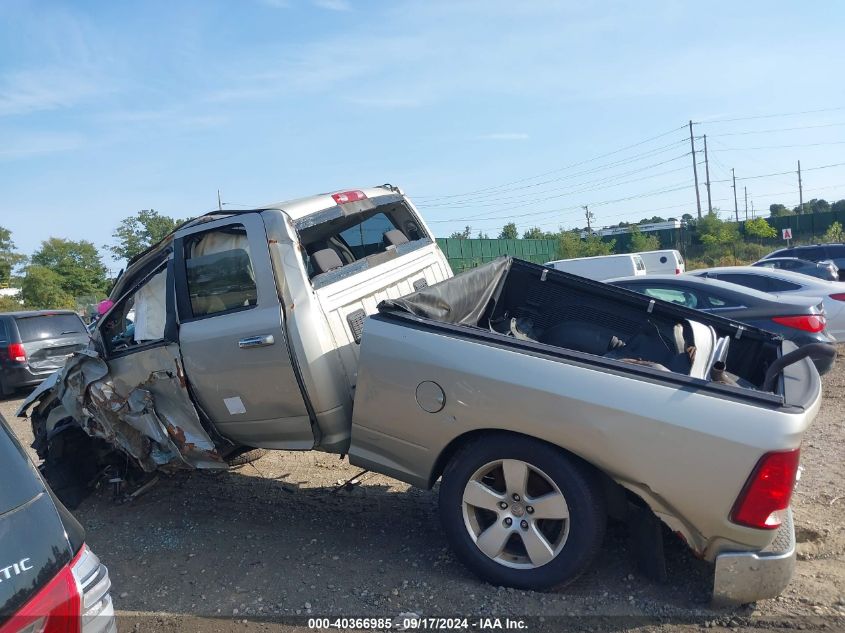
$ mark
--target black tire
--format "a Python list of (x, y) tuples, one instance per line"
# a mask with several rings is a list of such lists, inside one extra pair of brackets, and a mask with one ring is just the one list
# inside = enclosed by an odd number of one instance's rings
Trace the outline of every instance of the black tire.
[(73, 510), (91, 493), (90, 485), (97, 474), (97, 459), (92, 447), (92, 440), (80, 429), (70, 429), (50, 439), (46, 458), (40, 469), (44, 478), (56, 496), (68, 509)]
[(227, 462), (231, 468), (232, 467), (245, 465), (256, 461), (262, 457), (267, 453), (266, 449), (254, 448), (256, 449), (249, 449), (244, 452), (235, 454), (234, 456), (227, 458)]
[[(461, 448), (450, 461), (442, 477), (439, 496), (439, 507), (442, 525), (449, 541), (457, 556), (476, 575), (493, 584), (531, 590), (541, 590), (570, 583), (583, 573), (593, 561), (602, 543), (607, 519), (606, 504), (598, 473), (586, 463), (556, 447), (535, 439), (503, 433), (498, 433), (476, 438)], [(465, 487), (472, 477), (487, 464), (504, 459), (523, 461), (536, 473), (537, 469), (557, 486), (568, 507), (568, 534), (561, 542), (559, 551), (549, 562), (530, 568), (514, 568), (490, 558), (480, 550), (470, 532), (472, 528), (465, 519), (463, 504)]]

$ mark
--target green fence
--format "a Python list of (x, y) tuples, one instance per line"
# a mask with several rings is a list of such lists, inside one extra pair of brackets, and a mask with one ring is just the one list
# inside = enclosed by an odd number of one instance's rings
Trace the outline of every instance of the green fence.
[(455, 274), (493, 260), (501, 256), (506, 255), (541, 264), (556, 259), (557, 251), (557, 240), (507, 239), (472, 239), (438, 238), (437, 243), (446, 256)]
[(774, 218), (767, 218), (769, 224), (777, 230), (778, 234), (776, 239), (766, 241), (773, 244), (780, 242), (784, 243), (781, 232), (783, 228), (792, 228), (792, 241), (807, 242), (819, 242), (827, 229), (836, 221), (845, 227), (845, 211), (832, 211), (823, 213), (812, 213), (800, 215), (783, 216)]

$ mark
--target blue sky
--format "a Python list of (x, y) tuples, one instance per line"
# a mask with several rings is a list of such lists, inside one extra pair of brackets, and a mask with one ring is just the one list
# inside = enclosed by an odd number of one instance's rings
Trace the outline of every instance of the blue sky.
[[(494, 235), (512, 217), (522, 230), (534, 224), (549, 228), (584, 225), (579, 205), (590, 204), (599, 225), (648, 216), (695, 212), (690, 160), (682, 126), (690, 119), (701, 122), (695, 134), (709, 134), (712, 180), (724, 180), (733, 166), (739, 177), (794, 170), (799, 157), (805, 170), (806, 197), (845, 198), (845, 167), (809, 169), (845, 161), (845, 50), (840, 44), (845, 7), (842, 3), (734, 2), (545, 2), (357, 0), (267, 0), (155, 2), (65, 2), (6, 0), (0, 6), (0, 224), (10, 229), (20, 249), (30, 254), (49, 235), (107, 243), (119, 219), (147, 207), (180, 218), (214, 209), (218, 187), (225, 202), (252, 205), (333, 190), (389, 182), (402, 185), (440, 236), (467, 225)], [(777, 201), (798, 204), (796, 177), (784, 175), (741, 181), (739, 187), (747, 186), (757, 210)], [(730, 183), (714, 183), (715, 205), (733, 208)], [(657, 139), (575, 168), (570, 166), (659, 135)], [(798, 112), (806, 114), (728, 121), (723, 119)]]

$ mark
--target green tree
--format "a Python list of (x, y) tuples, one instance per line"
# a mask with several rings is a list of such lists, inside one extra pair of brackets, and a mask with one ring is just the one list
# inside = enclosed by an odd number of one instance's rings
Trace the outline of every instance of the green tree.
[(559, 259), (568, 259), (582, 256), (582, 244), (579, 234), (575, 231), (561, 231), (558, 237), (558, 248), (557, 250)]
[(791, 215), (793, 215), (793, 212), (782, 204), (771, 204), (769, 208), (771, 218), (772, 217), (781, 217)]
[(823, 241), (827, 243), (840, 243), (845, 241), (845, 233), (842, 226), (838, 221), (834, 221), (827, 229), (823, 237)]
[(644, 218), (639, 221), (638, 224), (644, 224), (661, 223), (666, 221), (665, 219), (659, 216), (654, 216), (650, 218)]
[[(31, 258), (32, 265), (49, 269), (59, 277), (61, 289), (71, 297), (86, 295), (104, 295), (108, 284), (106, 275), (107, 271), (94, 244), (85, 240), (76, 241), (59, 238), (50, 238), (42, 243), (41, 247)], [(28, 269), (27, 276), (31, 273)]]
[(745, 221), (744, 223), (746, 235), (757, 238), (762, 241), (762, 239), (768, 239), (776, 237), (777, 233), (776, 229), (771, 226), (766, 219), (762, 217), (759, 217), (754, 219)]
[(595, 234), (590, 234), (582, 243), (582, 256), (586, 257), (604, 255), (609, 255), (614, 253), (615, 243), (615, 239), (608, 242), (603, 241), (599, 235)]
[(642, 232), (636, 225), (631, 231), (630, 252), (634, 253), (639, 252), (658, 250), (661, 246), (659, 238), (657, 235), (648, 235)]
[(140, 211), (136, 214), (123, 219), (112, 234), (117, 243), (104, 247), (117, 259), (131, 259), (164, 238), (176, 228), (182, 221), (160, 214), (153, 209)]
[(477, 233), (476, 239), (490, 239), (488, 234), (487, 233), (483, 233), (479, 230), (478, 235)]
[(549, 235), (538, 227), (532, 227), (524, 232), (523, 239), (546, 239)]
[(74, 308), (75, 302), (72, 294), (68, 293), (63, 286), (64, 280), (61, 275), (47, 267), (40, 265), (30, 265), (21, 281), (21, 295), (26, 307), (32, 309), (47, 309)]
[(500, 239), (518, 239), (519, 236), (517, 227), (515, 223), (511, 222), (504, 225), (498, 237)]
[(456, 231), (449, 235), (449, 239), (469, 239), (471, 234), (471, 228), (468, 224), (463, 231), (459, 232)]
[(729, 254), (733, 255), (735, 247), (740, 240), (739, 232), (735, 223), (722, 221), (715, 212), (704, 215), (696, 224), (696, 231), (699, 239), (705, 247), (705, 256), (713, 262)]
[(842, 199), (835, 202), (831, 205), (831, 211), (836, 212), (845, 212), (845, 199)]
[(26, 259), (26, 257), (17, 252), (15, 245), (11, 237), (11, 231), (1, 226), (0, 227), (0, 288), (10, 285), (12, 274), (16, 267), (23, 263)]
[(829, 212), (831, 207), (830, 203), (823, 199), (812, 199), (809, 203), (811, 213), (824, 213)]

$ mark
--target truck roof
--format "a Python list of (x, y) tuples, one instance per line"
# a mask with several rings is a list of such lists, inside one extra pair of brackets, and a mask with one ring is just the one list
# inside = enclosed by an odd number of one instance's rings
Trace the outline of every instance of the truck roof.
[(351, 191), (360, 191), (368, 198), (372, 198), (397, 193), (399, 189), (388, 184), (376, 187), (344, 189), (281, 202), (271, 203), (257, 207), (261, 209), (279, 209), (288, 214), (294, 221), (311, 214), (338, 205), (332, 196), (341, 193)]

